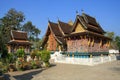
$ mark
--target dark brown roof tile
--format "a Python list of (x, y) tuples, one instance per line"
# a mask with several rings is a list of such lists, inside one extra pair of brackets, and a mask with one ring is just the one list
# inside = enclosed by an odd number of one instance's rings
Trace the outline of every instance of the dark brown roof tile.
[(27, 35), (27, 33), (25, 32), (20, 31), (16, 31), (12, 30), (11, 33), (11, 35), (12, 39), (19, 40), (28, 40)]
[(50, 26), (49, 26), (52, 31), (53, 32), (55, 36), (61, 36), (62, 38), (62, 34), (59, 28), (57, 23), (54, 23), (49, 21)]
[(58, 23), (60, 27), (64, 33), (64, 34), (68, 34), (71, 33), (72, 29), (72, 26), (67, 23), (60, 21), (58, 21)]

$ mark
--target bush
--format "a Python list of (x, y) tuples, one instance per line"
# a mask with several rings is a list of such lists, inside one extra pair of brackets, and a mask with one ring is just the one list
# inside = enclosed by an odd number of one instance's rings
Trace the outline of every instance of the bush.
[(36, 50), (33, 50), (30, 54), (32, 59), (36, 58), (34, 57), (37, 56), (37, 53), (40, 51)]
[(32, 60), (31, 65), (34, 70), (35, 68), (36, 70), (37, 66), (34, 60), (33, 62)]
[(24, 57), (25, 55), (24, 49), (18, 49), (16, 53), (17, 57)]
[(44, 50), (42, 51), (41, 52), (41, 59), (45, 64), (46, 67), (49, 67), (49, 65), (50, 53), (49, 51)]
[(13, 53), (8, 53), (6, 59), (7, 63), (14, 63), (16, 61), (15, 57)]
[(3, 66), (2, 62), (0, 62), (0, 77), (2, 74), (2, 70)]
[(8, 71), (9, 65), (7, 64), (8, 65), (4, 65), (2, 69), (3, 73), (9, 72)]

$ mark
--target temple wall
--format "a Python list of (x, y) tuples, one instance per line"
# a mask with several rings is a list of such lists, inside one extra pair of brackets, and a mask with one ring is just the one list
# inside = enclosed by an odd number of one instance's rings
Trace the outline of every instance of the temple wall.
[(52, 33), (51, 32), (48, 38), (47, 45), (47, 50), (54, 51), (56, 50), (57, 44), (57, 43)]
[(96, 39), (95, 40), (93, 45), (92, 47), (91, 41), (89, 47), (88, 48), (88, 52), (100, 52), (100, 41)]
[(101, 40), (97, 39), (95, 39), (94, 42), (93, 47), (90, 43), (90, 46), (88, 48), (88, 52), (108, 52), (109, 48), (110, 47), (105, 45), (107, 45), (107, 42), (103, 40), (102, 39), (102, 43)]
[(93, 40), (91, 39), (89, 44), (89, 42), (88, 38), (81, 38), (83, 39), (79, 38), (81, 39), (71, 39), (67, 40), (67, 51), (70, 52), (77, 52), (75, 51), (80, 52), (108, 52), (109, 48), (110, 47), (105, 45), (107, 45), (107, 42), (103, 40), (102, 42), (98, 39), (94, 39), (94, 43), (93, 41), (92, 43)]
[(77, 40), (73, 39), (75, 40), (70, 39), (72, 40), (67, 40), (67, 47), (68, 45), (67, 51), (70, 52), (77, 52), (75, 51), (80, 52), (88, 52), (88, 48), (87, 41), (89, 40), (85, 39), (75, 39)]

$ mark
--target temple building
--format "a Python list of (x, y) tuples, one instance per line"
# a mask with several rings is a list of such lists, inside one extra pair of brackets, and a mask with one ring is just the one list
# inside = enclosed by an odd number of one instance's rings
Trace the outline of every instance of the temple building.
[(42, 46), (48, 50), (52, 51), (61, 50), (65, 50), (70, 53), (76, 53), (74, 52), (83, 53), (106, 53), (106, 52), (108, 53), (109, 48), (111, 39), (105, 36), (104, 37), (105, 32), (100, 25), (96, 20), (95, 18), (90, 16), (90, 15), (83, 13), (81, 14), (83, 15), (76, 15), (76, 18), (74, 23), (73, 24), (69, 23), (66, 23), (58, 20), (58, 23), (54, 23), (49, 21), (48, 23), (48, 27), (44, 38)]
[(70, 24), (66, 23), (63, 22), (58, 20), (58, 23), (54, 23), (50, 21), (48, 21), (48, 27), (43, 41), (42, 46), (42, 47), (47, 49), (48, 50), (52, 51), (61, 50), (66, 50), (67, 46), (64, 36), (71, 33), (72, 28), (71, 21)]
[(30, 51), (31, 44), (28, 40), (27, 33), (22, 31), (16, 31), (12, 30), (11, 33), (11, 39), (8, 43), (7, 45), (8, 49), (9, 54), (10, 53), (14, 53), (18, 50), (17, 49), (21, 48), (25, 50), (25, 53), (29, 53)]

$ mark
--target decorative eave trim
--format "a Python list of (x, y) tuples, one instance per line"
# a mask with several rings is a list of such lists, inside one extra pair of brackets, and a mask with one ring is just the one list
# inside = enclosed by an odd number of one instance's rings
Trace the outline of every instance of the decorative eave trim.
[(60, 26), (60, 21), (58, 19), (58, 27), (64, 36), (66, 35), (64, 33)]
[(12, 31), (14, 30), (11, 30), (11, 34), (13, 41), (14, 39), (13, 32)]
[(48, 28), (49, 26), (50, 30), (52, 33), (54, 37), (58, 42), (58, 43), (62, 44), (62, 43), (56, 36), (51, 28), (50, 22)]
[(79, 16), (81, 15), (77, 15), (75, 21), (73, 25), (73, 27), (72, 32), (74, 30), (78, 20), (79, 20), (79, 21), (83, 27), (84, 29), (88, 29), (87, 28), (83, 22), (81, 20)]

